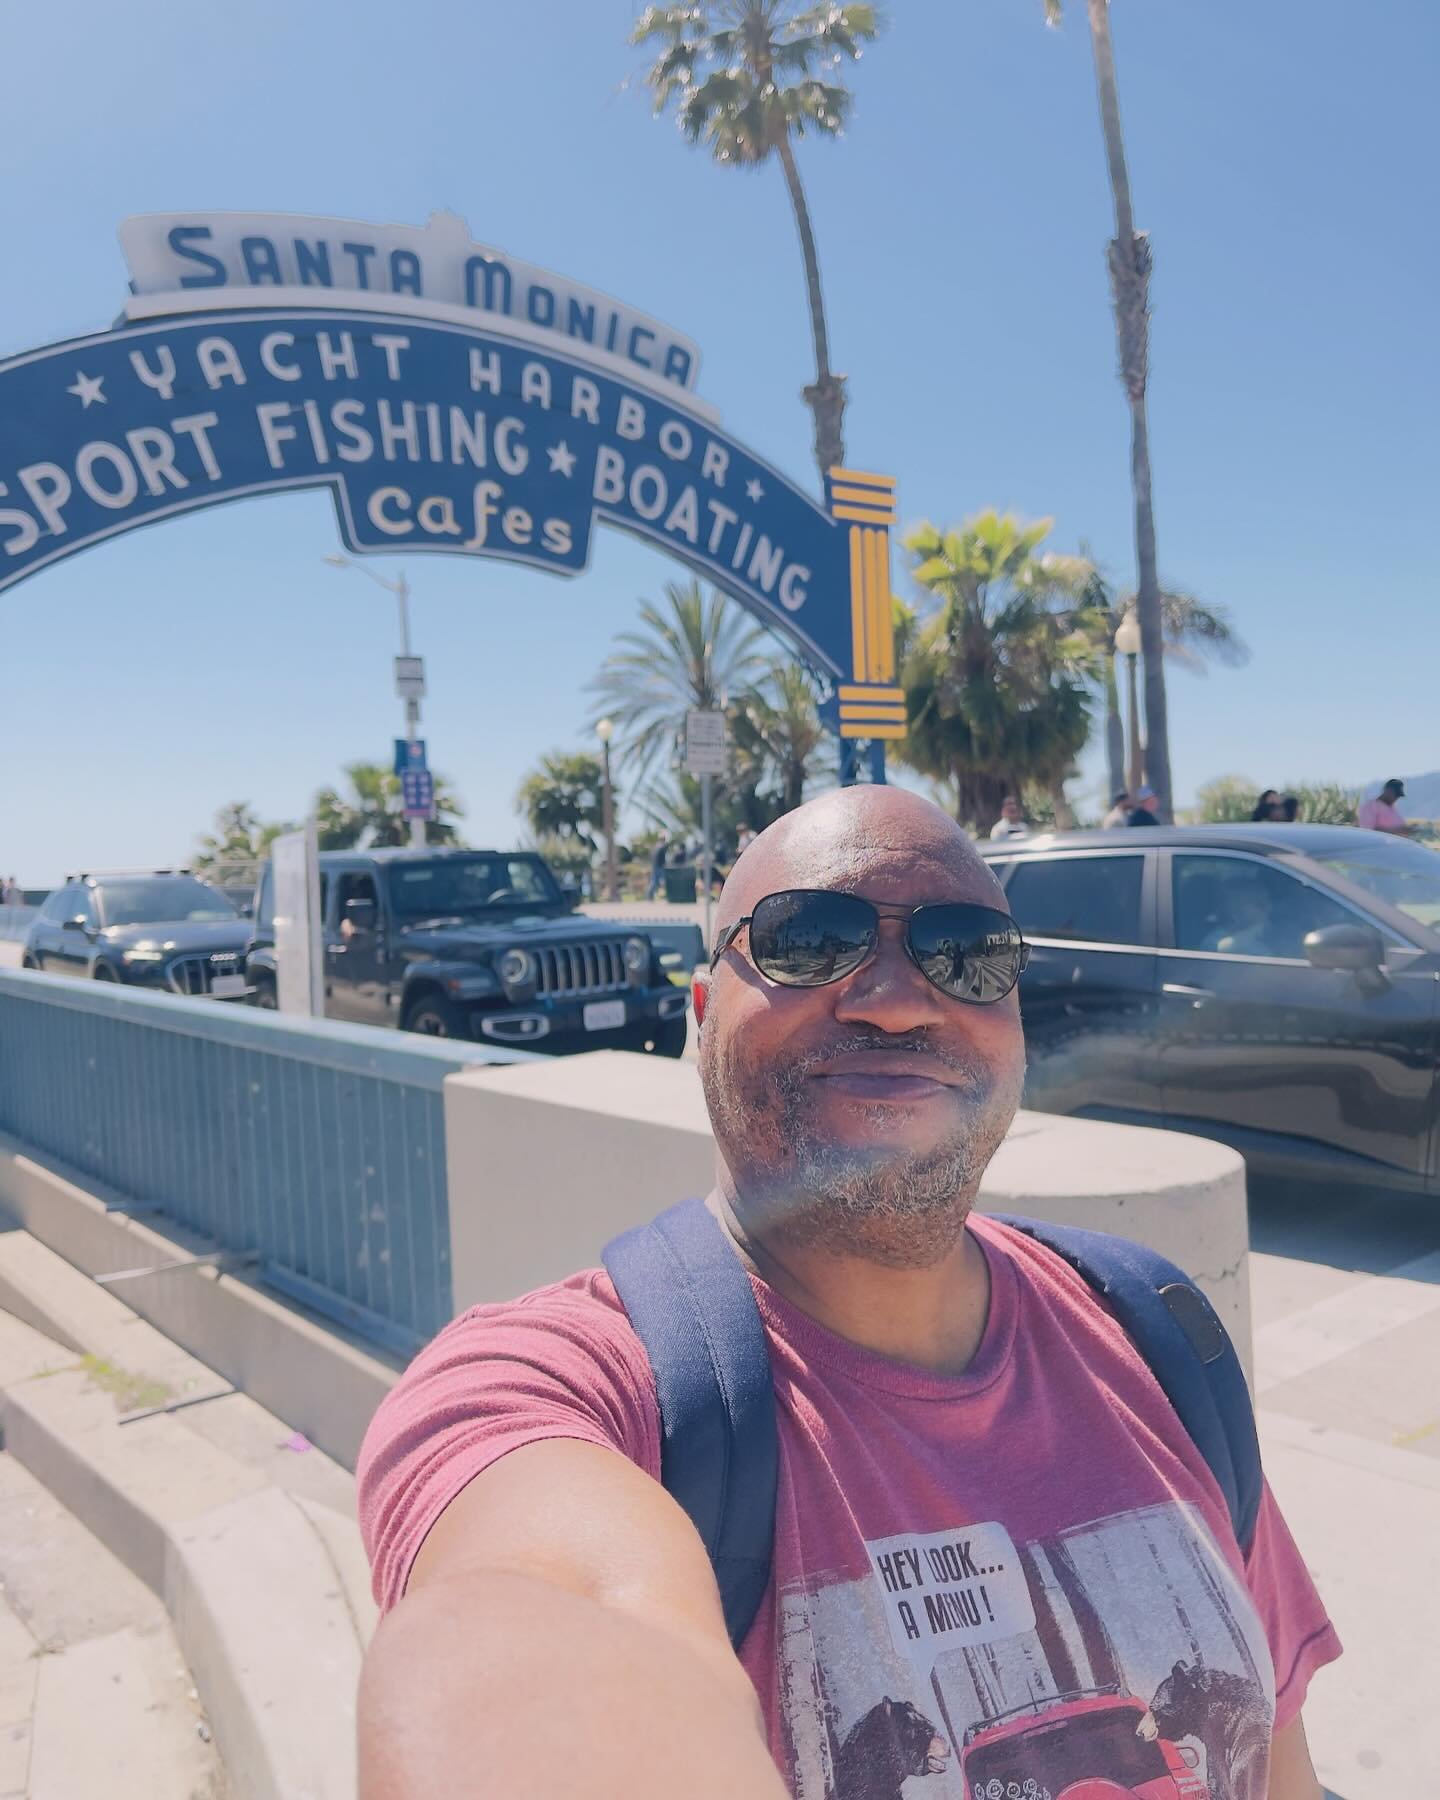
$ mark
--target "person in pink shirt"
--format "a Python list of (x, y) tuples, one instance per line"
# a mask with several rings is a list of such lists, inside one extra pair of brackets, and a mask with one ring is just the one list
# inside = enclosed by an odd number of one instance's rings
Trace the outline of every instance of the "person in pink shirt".
[(1362, 803), (1358, 809), (1357, 820), (1358, 827), (1400, 835), (1413, 835), (1413, 826), (1405, 820), (1394, 803), (1406, 793), (1403, 781), (1393, 778), (1386, 782), (1378, 795)]
[[(695, 978), (701, 1077), (717, 1142), (717, 1183), (708, 1203), (748, 1276), (770, 1351), (780, 1462), (769, 1587), (736, 1651), (701, 1537), (660, 1483), (662, 1436), (653, 1371), (608, 1275), (599, 1268), (459, 1318), (422, 1351), (375, 1416), (358, 1467), (361, 1522), (383, 1617), (368, 1655), (359, 1703), (362, 1800), (469, 1794), (684, 1800), (1102, 1800), (1320, 1800), (1300, 1716), (1310, 1677), (1341, 1648), (1268, 1488), (1243, 1552), (1215, 1478), (1132, 1342), (1094, 1291), (1061, 1258), (1012, 1227), (971, 1212), (980, 1179), (1016, 1114), (1025, 1077), (1013, 929), (999, 885), (955, 823), (928, 802), (895, 787), (858, 787), (822, 796), (765, 831), (738, 862), (721, 898), (713, 970)], [(933, 918), (988, 921), (962, 985), (923, 937)]]

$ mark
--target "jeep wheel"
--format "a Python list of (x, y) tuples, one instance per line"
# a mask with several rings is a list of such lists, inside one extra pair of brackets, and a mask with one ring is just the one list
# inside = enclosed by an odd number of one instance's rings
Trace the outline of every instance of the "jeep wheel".
[(466, 1039), (470, 1037), (465, 1013), (442, 995), (436, 993), (424, 995), (411, 1003), (404, 1016), (402, 1028), (419, 1034), (451, 1039)]
[(650, 1053), (678, 1060), (684, 1056), (688, 1039), (688, 1016), (684, 1012), (677, 1017), (658, 1022), (650, 1035)]
[(277, 989), (274, 980), (262, 976), (256, 978), (253, 985), (253, 992), (249, 997), (251, 1006), (267, 1010), (278, 1010), (278, 1002)]

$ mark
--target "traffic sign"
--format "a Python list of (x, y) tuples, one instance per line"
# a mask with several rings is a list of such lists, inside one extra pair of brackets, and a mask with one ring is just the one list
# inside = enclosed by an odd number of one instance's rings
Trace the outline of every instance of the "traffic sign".
[(401, 776), (403, 813), (408, 818), (432, 819), (435, 813), (433, 778), (428, 769), (405, 769)]
[(426, 687), (423, 658), (416, 656), (397, 656), (394, 663), (396, 692), (400, 698), (418, 700), (425, 697)]
[(690, 709), (686, 715), (686, 742), (685, 761), (687, 772), (693, 776), (724, 775), (727, 765), (727, 739), (725, 713), (717, 709)]
[(402, 776), (409, 770), (422, 770), (428, 767), (426, 744), (424, 740), (412, 739), (413, 740), (398, 739), (394, 741), (394, 755), (393, 772), (398, 776)]

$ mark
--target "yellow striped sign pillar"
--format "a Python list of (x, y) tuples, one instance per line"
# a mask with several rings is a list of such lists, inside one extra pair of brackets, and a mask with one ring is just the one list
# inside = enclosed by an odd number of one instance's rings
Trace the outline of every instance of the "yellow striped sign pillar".
[(905, 737), (906, 719), (903, 691), (897, 684), (890, 581), (889, 532), (897, 517), (896, 485), (893, 477), (839, 467), (831, 470), (826, 485), (830, 516), (848, 525), (852, 652), (852, 680), (836, 685), (836, 723), (842, 743), (843, 779), (854, 780), (855, 753), (863, 740), (871, 745), (872, 778), (884, 780), (884, 742)]

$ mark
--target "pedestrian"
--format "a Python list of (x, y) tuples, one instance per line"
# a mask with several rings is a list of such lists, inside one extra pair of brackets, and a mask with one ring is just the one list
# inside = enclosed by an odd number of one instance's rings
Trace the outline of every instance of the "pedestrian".
[(6, 878), (0, 891), (0, 904), (19, 906), (24, 905), (24, 893), (13, 874)]
[(1359, 827), (1397, 835), (1413, 836), (1415, 827), (1405, 820), (1394, 803), (1406, 793), (1403, 781), (1392, 777), (1384, 785), (1377, 796), (1363, 802), (1358, 809), (1357, 822)]
[(1266, 789), (1259, 796), (1251, 813), (1251, 822), (1262, 822), (1273, 821), (1276, 816), (1276, 808), (1279, 802), (1279, 795), (1275, 789)]
[(650, 854), (650, 869), (647, 899), (652, 901), (657, 898), (663, 886), (664, 877), (663, 873), (669, 841), (669, 833), (662, 829), (658, 834)]
[(1002, 803), (1001, 816), (992, 827), (989, 834), (991, 841), (1030, 836), (1030, 827), (1024, 816), (1020, 801), (1014, 795), (1007, 795)]
[(1292, 794), (1287, 794), (1279, 802), (1278, 818), (1283, 822), (1294, 823), (1298, 821), (1301, 805), (1299, 798)]
[(1159, 806), (1158, 796), (1151, 786), (1141, 786), (1136, 797), (1136, 803), (1130, 812), (1126, 822), (1129, 827), (1159, 826), (1158, 814)]
[[(1178, 1738), (1204, 1746), (1207, 1790), (1230, 1800), (1315, 1800), (1299, 1712), (1313, 1673), (1340, 1653), (1319, 1596), (1251, 1455), (1259, 1522), (1238, 1524), (1210, 1468), (1111, 1308), (1070, 1264), (1019, 1228), (972, 1212), (982, 1174), (1015, 1119), (1026, 1063), (1015, 985), (1026, 960), (1002, 890), (953, 820), (906, 789), (869, 785), (828, 792), (763, 832), (726, 885), (709, 967), (694, 980), (700, 1076), (717, 1147), (712, 1196), (668, 1217), (677, 1238), (642, 1231), (621, 1283), (656, 1344), (672, 1325), (663, 1387), (611, 1274), (594, 1267), (512, 1303), (474, 1307), (419, 1354), (377, 1410), (357, 1467), (359, 1511), (382, 1613), (359, 1698), (360, 1788), (372, 1800), (476, 1791), (589, 1800), (785, 1800), (798, 1794), (886, 1800), (948, 1771), (945, 1792), (989, 1791), (1022, 1772), (1035, 1792), (1160, 1785)], [(1250, 1433), (1243, 1374), (1223, 1343), (1190, 1348), (1181, 1310), (1147, 1287), (1193, 1380), (1220, 1354)], [(682, 1508), (661, 1483), (678, 1457), (699, 1480)], [(749, 1376), (724, 1406), (715, 1361)], [(713, 1414), (684, 1414), (694, 1392), (716, 1396)], [(725, 1330), (688, 1329), (719, 1310)]]
[(1127, 790), (1122, 789), (1113, 794), (1111, 807), (1102, 820), (1101, 828), (1106, 830), (1124, 827), (1129, 823), (1129, 814), (1132, 809), (1130, 797)]

